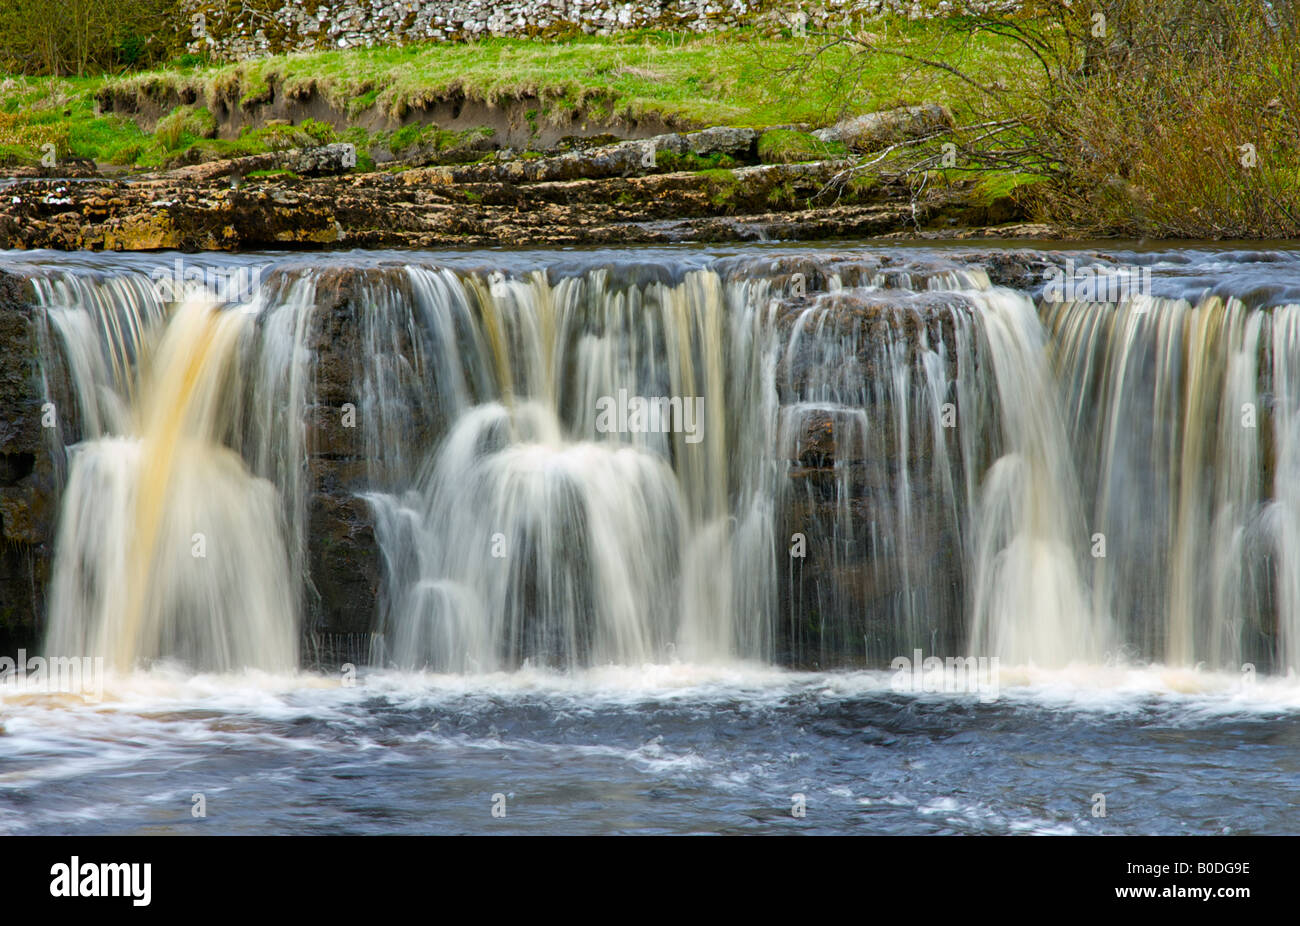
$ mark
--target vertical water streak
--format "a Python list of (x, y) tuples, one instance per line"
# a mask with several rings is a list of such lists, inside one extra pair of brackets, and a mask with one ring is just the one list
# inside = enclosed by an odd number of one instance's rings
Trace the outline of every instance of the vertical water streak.
[(1075, 661), (1099, 661), (1113, 642), (1108, 614), (1094, 610), (1081, 570), (1090, 537), (1080, 510), (1081, 496), (1056, 385), (1048, 363), (1046, 338), (1032, 302), (1021, 293), (999, 288), (969, 290), (966, 294), (975, 305), (996, 380), (1004, 450), (985, 475), (976, 512), (971, 605), (971, 654), (999, 658), (1005, 663), (1059, 666)]
[[(1269, 426), (1266, 409), (1260, 408), (1261, 360), (1268, 340), (1269, 313), (1212, 295), (1193, 303), (1142, 294), (1114, 303), (1065, 302), (1045, 305), (1044, 320), (1052, 332), (1055, 360), (1070, 398), (1072, 438), (1084, 472), (1085, 497), (1092, 499), (1092, 528), (1106, 538), (1106, 556), (1094, 560), (1093, 581), (1098, 603), (1115, 614), (1133, 656), (1182, 665), (1205, 663), (1218, 668), (1237, 668), (1257, 644), (1269, 607), (1263, 581), (1261, 506), (1263, 499), (1261, 436)], [(1290, 362), (1275, 332), (1274, 378), (1286, 383)], [(1287, 427), (1284, 409), (1273, 425)]]
[(1263, 514), (1263, 522), (1272, 539), (1277, 589), (1276, 670), (1300, 673), (1300, 567), (1300, 467), (1300, 305), (1290, 304), (1272, 310), (1271, 370), (1273, 393), (1273, 474), (1272, 497)]
[(147, 362), (141, 366), (129, 434), (99, 438), (75, 449), (56, 547), (47, 648), (51, 653), (101, 655), (118, 670), (159, 659), (176, 659), (195, 667), (225, 670), (242, 667), (289, 670), (296, 665), (296, 619), (274, 487), (249, 475), (240, 457), (215, 441), (231, 427), (233, 377), (247, 315), (220, 311), (200, 297), (178, 306)]

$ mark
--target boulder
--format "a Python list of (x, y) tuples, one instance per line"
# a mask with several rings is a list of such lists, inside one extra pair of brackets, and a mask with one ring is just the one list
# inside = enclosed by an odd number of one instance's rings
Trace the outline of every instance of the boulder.
[(946, 107), (932, 103), (871, 113), (850, 118), (811, 133), (823, 142), (841, 142), (851, 149), (866, 152), (874, 151), (902, 141), (951, 130), (955, 124), (951, 113)]

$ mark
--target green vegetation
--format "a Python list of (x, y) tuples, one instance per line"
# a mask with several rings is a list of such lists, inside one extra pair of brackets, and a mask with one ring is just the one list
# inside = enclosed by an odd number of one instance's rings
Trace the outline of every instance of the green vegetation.
[[(858, 74), (882, 60), (906, 60), (929, 71), (963, 78), (951, 101), (959, 128), (949, 136), (895, 145), (869, 159), (872, 166), (911, 178), (915, 186), (976, 179), (976, 194), (988, 203), (1006, 195), (1024, 200), (1042, 220), (1087, 234), (1196, 238), (1297, 237), (1300, 231), (1300, 3), (1210, 3), (1203, 0), (1021, 0), (1019, 15), (989, 14), (943, 21), (949, 38), (903, 46), (884, 37), (849, 33), (817, 40), (806, 52), (798, 74), (814, 74), (847, 49), (854, 51), (845, 73)], [(995, 36), (1016, 43), (1030, 56), (995, 80), (946, 58), (943, 50), (956, 34), (975, 42)]]
[(711, 204), (717, 208), (725, 210), (733, 209), (736, 205), (735, 199), (742, 190), (742, 185), (733, 172), (725, 169), (713, 169), (698, 172), (697, 176), (702, 182)]
[(1298, 237), (1300, 229), (1300, 3), (1193, 4), (1186, 0), (1131, 0), (1126, 17), (1112, 19), (1112, 31), (1126, 54), (1090, 55), (1084, 78), (1057, 85), (1061, 101), (1040, 129), (1059, 153), (1061, 179), (1043, 205), (1046, 217), (1071, 224), (1163, 237)]
[(670, 151), (661, 151), (656, 154), (656, 167), (666, 171), (704, 171), (724, 169), (739, 166), (734, 158), (722, 152), (716, 152), (706, 155), (699, 155), (689, 152), (680, 154)]
[[(453, 132), (412, 113), (437, 106), (459, 124), (512, 118), (531, 135), (524, 157), (538, 157), (543, 130), (610, 127), (781, 126), (760, 135), (760, 160), (780, 164), (851, 156), (860, 163), (844, 183), (858, 196), (886, 179), (910, 181), (916, 191), (959, 183), (983, 206), (1014, 200), (1031, 205), (1037, 218), (1088, 233), (1196, 237), (1288, 237), (1300, 231), (1300, 3), (1224, 4), (1193, 0), (1021, 0), (1019, 12), (917, 20), (885, 16), (832, 33), (793, 37), (743, 31), (693, 35), (646, 32), (318, 51), (219, 66), (172, 49), (166, 66), (111, 74), (157, 58), (158, 48), (127, 52), (130, 30), (167, 5), (163, 0), (128, 0), (120, 17), (89, 45), (64, 29), (56, 52), (38, 53), (33, 23), (48, 22), (54, 0), (14, 0), (0, 15), (0, 64), (16, 75), (0, 78), (0, 165), (36, 164), (47, 153), (143, 169), (347, 139), (358, 146), (358, 170), (375, 168), (368, 151), (386, 149), (397, 158), (469, 162), (484, 155), (489, 127)], [(877, 152), (853, 152), (789, 126), (826, 125), (850, 115), (925, 102), (943, 103), (951, 111), (957, 128), (922, 138), (899, 137)], [(659, 169), (694, 171), (719, 209), (737, 205), (731, 157), (659, 154)], [(322, 122), (256, 125), (260, 103), (330, 105), (341, 129)], [(232, 109), (249, 127), (235, 138), (220, 138), (221, 122)], [(122, 112), (165, 114), (148, 132)], [(75, 0), (68, 19), (89, 22), (88, 0)], [(408, 123), (392, 130), (364, 130), (365, 125)], [(772, 189), (773, 202), (789, 199), (790, 190)], [(41, 70), (69, 76), (16, 76)]]
[[(548, 124), (570, 125), (574, 114), (587, 121), (657, 118), (680, 126), (829, 123), (845, 115), (926, 100), (955, 100), (959, 81), (946, 75), (927, 75), (902, 59), (882, 59), (846, 78), (843, 71), (852, 54), (831, 52), (814, 71), (797, 75), (798, 94), (791, 92), (793, 69), (806, 45), (803, 40), (738, 32), (698, 36), (643, 32), (604, 37), (584, 36), (561, 40), (489, 39), (470, 43), (321, 51), (216, 67), (191, 54), (175, 57), (167, 67), (120, 76), (52, 77), (0, 76), (0, 156), (12, 163), (37, 164), (43, 144), (54, 144), (60, 155), (140, 168), (271, 150), (296, 134), (301, 142), (335, 140), (339, 133), (262, 128), (233, 139), (218, 139), (211, 124), (192, 121), (195, 114), (230, 105), (250, 109), (274, 96), (300, 100), (319, 97), (350, 121), (370, 111), (398, 120), (420, 105), (436, 102), (500, 105), (513, 100), (530, 101), (524, 118), (533, 134)], [(360, 147), (387, 147), (398, 157), (468, 148), (487, 128), (455, 133), (430, 125), (410, 124), (394, 131), (369, 132), (353, 127), (340, 134)], [(1020, 54), (992, 37), (981, 43), (951, 42), (952, 59), (981, 73), (997, 74)], [(903, 44), (944, 42), (939, 26), (900, 19), (879, 19), (879, 29)], [(772, 132), (765, 146), (774, 159), (797, 160), (821, 150), (810, 135)], [(188, 100), (185, 116), (170, 112), (150, 134), (114, 111), (150, 110), (167, 101)], [(685, 156), (671, 169), (694, 170), (729, 166), (724, 160)], [(96, 100), (106, 104), (107, 115), (95, 115)]]
[(72, 74), (82, 75), (127, 68), (151, 66), (179, 52), (185, 30), (178, 22), (180, 15), (173, 0), (6, 0), (0, 6), (0, 70), (13, 73), (57, 75)]
[(200, 139), (211, 139), (217, 136), (217, 123), (209, 110), (203, 107), (178, 106), (170, 114), (159, 121), (154, 132), (154, 138), (167, 150), (176, 150), (187, 142), (192, 144)]
[(786, 129), (775, 129), (763, 133), (758, 142), (758, 152), (760, 160), (769, 163), (792, 163), (845, 157), (848, 153), (844, 144), (839, 142), (823, 142), (809, 133)]
[[(831, 121), (846, 113), (872, 110), (908, 102), (946, 99), (959, 80), (921, 73), (907, 62), (882, 60), (846, 79), (839, 66), (850, 60), (851, 51), (830, 55), (817, 75), (805, 75), (794, 94), (782, 71), (794, 63), (805, 41), (740, 32), (694, 36), (636, 32), (613, 36), (584, 36), (559, 41), (495, 38), (460, 44), (413, 45), (300, 53), (223, 66), (184, 70), (171, 67), (114, 80), (105, 90), (119, 96), (156, 95), (161, 89), (186, 90), (200, 99), (217, 94), (246, 104), (261, 98), (272, 83), (291, 99), (317, 94), (343, 113), (375, 107), (396, 118), (425, 103), (447, 100), (500, 104), (512, 100), (536, 101), (526, 117), (531, 125), (561, 120), (577, 109), (593, 118), (638, 118), (654, 115), (702, 124), (765, 125)], [(1023, 57), (1010, 44), (991, 37), (972, 43), (955, 37), (942, 48), (956, 64), (993, 77)], [(889, 18), (879, 20), (879, 29), (902, 43), (945, 41), (937, 24)]]

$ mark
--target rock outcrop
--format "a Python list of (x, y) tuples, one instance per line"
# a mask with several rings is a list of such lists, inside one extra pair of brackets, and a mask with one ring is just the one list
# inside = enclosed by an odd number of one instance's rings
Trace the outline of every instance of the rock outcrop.
[(821, 141), (842, 143), (851, 150), (870, 152), (911, 139), (916, 139), (944, 133), (953, 129), (956, 125), (952, 115), (944, 106), (934, 103), (869, 113), (848, 119), (826, 128), (816, 130), (812, 134)]
[[(0, 270), (0, 522), (0, 652), (11, 653), (18, 647), (33, 644), (44, 605), (45, 584), (48, 580), (57, 511), (56, 446), (61, 451), (61, 440), (51, 435), (61, 427), (54, 407), (43, 407), (38, 360), (39, 324), (19, 276)], [(59, 371), (52, 369), (46, 375), (57, 378)]]
[(84, 250), (224, 250), (379, 247), (518, 246), (828, 238), (930, 233), (952, 237), (974, 226), (983, 234), (1016, 235), (1016, 228), (985, 229), (983, 225), (1015, 222), (1023, 217), (1011, 197), (985, 205), (962, 183), (915, 193), (903, 178), (861, 175), (845, 160), (828, 160), (696, 170), (664, 170), (663, 161), (678, 152), (714, 154), (751, 151), (755, 143), (752, 130), (709, 130), (553, 156), (331, 176), (238, 177), (272, 166), (322, 173), (338, 168), (348, 156), (347, 146), (200, 165), (153, 178), (126, 180), (18, 180), (0, 195), (0, 248)]

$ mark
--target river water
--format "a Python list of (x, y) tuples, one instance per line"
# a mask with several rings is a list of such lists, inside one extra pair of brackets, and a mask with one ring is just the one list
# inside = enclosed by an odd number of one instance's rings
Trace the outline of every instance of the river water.
[[(1293, 681), (1261, 681), (1248, 690), (1235, 678), (1182, 670), (1097, 668), (1057, 673), (1004, 673), (999, 698), (895, 692), (888, 672), (802, 674), (755, 666), (717, 668), (665, 665), (560, 676), (533, 671), (481, 678), (408, 674), (362, 675), (355, 687), (343, 688), (336, 677), (195, 677), (163, 669), (110, 687), (103, 704), (6, 703), (0, 749), (0, 832), (92, 834), (813, 833), (864, 834), (1295, 834), (1300, 822), (1300, 687)], [(1106, 794), (1105, 817), (1094, 816), (1095, 794)], [(206, 818), (194, 817), (195, 794), (204, 795)], [(791, 814), (801, 793), (806, 816)]]
[[(184, 256), (189, 267), (293, 269), (293, 286), (252, 284), (244, 316), (162, 304), (140, 282), (177, 255), (0, 255), (0, 266), (32, 275), (82, 398), (82, 440), (67, 473), (47, 652), (101, 655), (108, 666), (95, 697), (0, 690), (0, 833), (464, 833), (1271, 834), (1300, 832), (1300, 501), (1289, 476), (1300, 478), (1300, 255), (1283, 250), (1107, 248), (1107, 268), (1150, 270), (1140, 295), (1122, 304), (1086, 297), (1044, 301), (1041, 284), (995, 287), (951, 249), (851, 247), (865, 264), (833, 269), (810, 302), (776, 271), (780, 259), (820, 260), (850, 248), (841, 246), (505, 253)], [(337, 264), (403, 273), (370, 279), (362, 412), (369, 466), (357, 492), (376, 511), (386, 594), (371, 626), (382, 641), (357, 668), (301, 668), (294, 632), (309, 534), (297, 461), (307, 377), (298, 377), (318, 271)], [(830, 420), (836, 429), (829, 503), (813, 519), (832, 569), (812, 579), (820, 625), (790, 622), (804, 600), (788, 590), (771, 555), (773, 510), (809, 502), (785, 484), (803, 429)], [(592, 442), (591, 400), (623, 385), (646, 394), (704, 394), (729, 424), (693, 442), (655, 435)], [(889, 663), (914, 649), (994, 659), (990, 685), (930, 690)], [(891, 457), (887, 497), (867, 531), (850, 498), (871, 455)], [(527, 544), (529, 572), (502, 575), (458, 547), (491, 544), (497, 531)], [(943, 440), (944, 400), (955, 396), (976, 438), (918, 459), (907, 440)], [(228, 573), (193, 573), (195, 523), (207, 543), (246, 538)], [(886, 328), (836, 329), (834, 314), (879, 298), (898, 310)], [(223, 372), (236, 355), (247, 357), (252, 400), (235, 411)], [(403, 337), (431, 361), (428, 374), (384, 365)], [(1266, 451), (1236, 412), (1258, 402), (1272, 440)], [(835, 577), (848, 573), (886, 590), (865, 603)], [(932, 314), (925, 299), (958, 300), (968, 311)], [(908, 319), (941, 317), (920, 345)], [(409, 417), (445, 428), (431, 445)], [(784, 323), (768, 301), (795, 299)], [(1097, 535), (1124, 554), (1097, 557)]]

